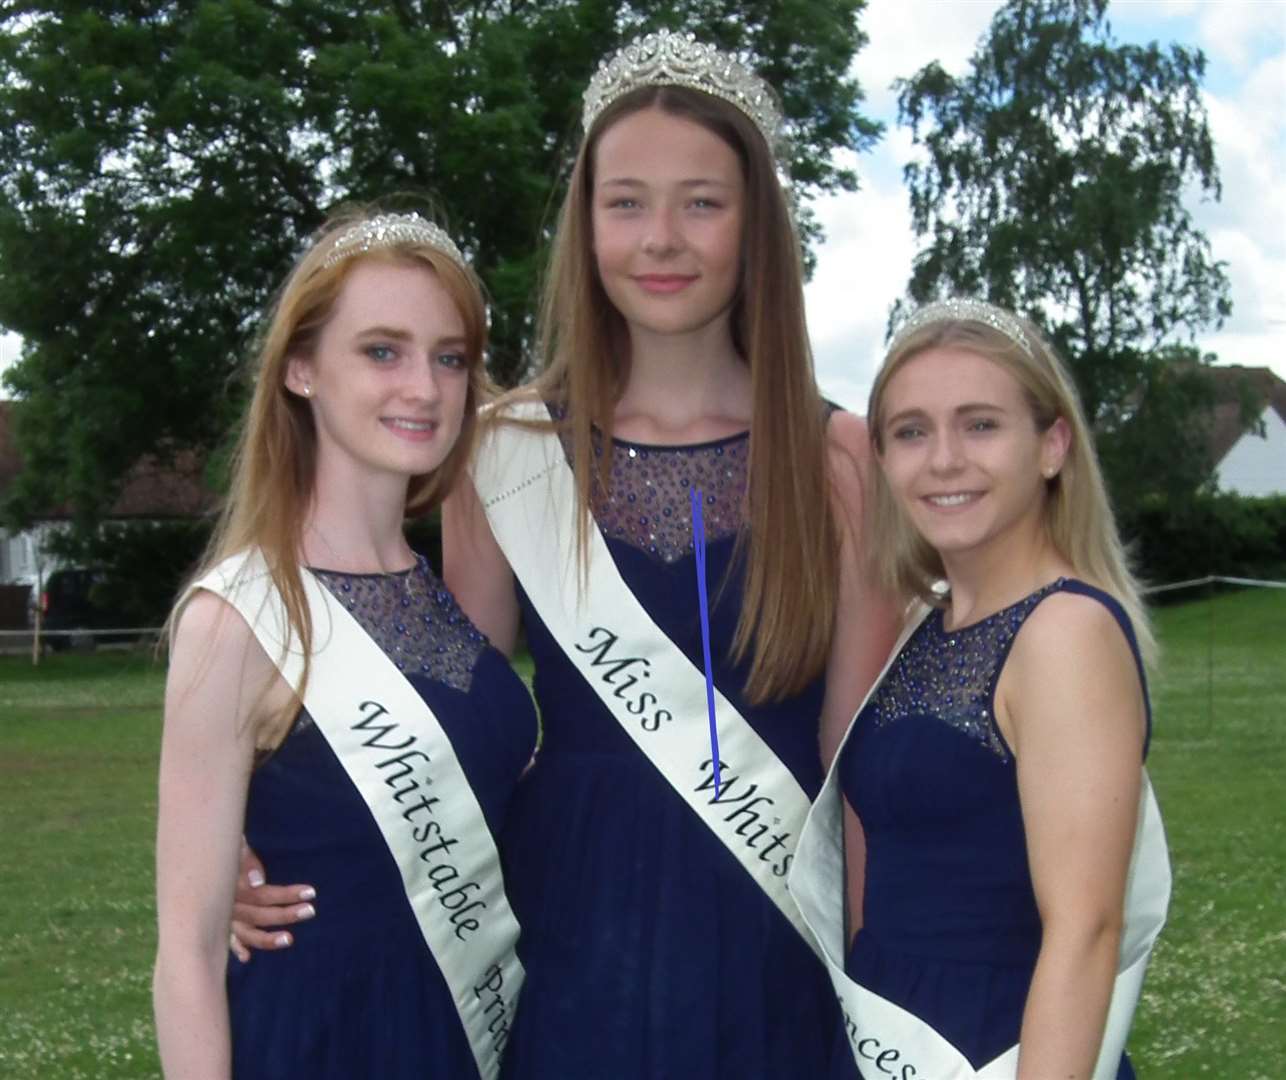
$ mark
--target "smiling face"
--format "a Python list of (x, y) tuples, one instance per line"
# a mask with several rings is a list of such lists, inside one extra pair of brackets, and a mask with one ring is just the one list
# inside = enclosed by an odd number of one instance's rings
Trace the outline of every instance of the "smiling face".
[(700, 124), (652, 107), (625, 115), (600, 135), (594, 154), (592, 205), (593, 244), (597, 270), (605, 291), (626, 322), (635, 341), (640, 334), (674, 335), (700, 331), (727, 321), (739, 278), (745, 185), (738, 155), (728, 143)]
[(317, 435), (317, 482), (372, 483), (391, 479), (398, 484), (441, 466), (460, 433), (469, 381), (465, 324), (460, 311), (435, 273), (425, 265), (366, 258), (353, 264), (310, 356), (290, 358), (286, 386), (310, 402)]
[(1060, 468), (1068, 446), (1068, 424), (1060, 417), (1046, 432), (1039, 432), (1029, 403), (1017, 379), (998, 363), (955, 345), (929, 348), (903, 362), (885, 386), (882, 407), (880, 464), (890, 491), (915, 528), (946, 562), (987, 550), (1016, 550), (1024, 544), (1038, 544), (1043, 536), (1047, 478)]

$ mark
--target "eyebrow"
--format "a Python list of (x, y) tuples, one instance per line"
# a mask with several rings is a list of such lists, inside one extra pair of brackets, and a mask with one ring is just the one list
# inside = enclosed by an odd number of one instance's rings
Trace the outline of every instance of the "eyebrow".
[[(710, 187), (730, 188), (735, 185), (726, 181), (710, 178), (690, 178), (678, 182), (678, 186), (685, 188)], [(640, 179), (627, 177), (605, 179), (599, 182), (600, 187), (646, 188), (648, 184)]]
[[(404, 329), (385, 326), (372, 326), (363, 329), (354, 336), (358, 340), (372, 338), (389, 339), (401, 342), (412, 340), (414, 335), (410, 332)], [(460, 335), (436, 338), (435, 343), (437, 347), (447, 346), (454, 347), (467, 347), (467, 337)]]
[[(1003, 406), (992, 403), (976, 402), (978, 403), (966, 403), (958, 406), (952, 410), (954, 415), (960, 415), (982, 411), (1000, 413), (1008, 412)], [(917, 408), (909, 408), (901, 411), (887, 418), (885, 422), (886, 426), (908, 419), (928, 417), (924, 409)]]

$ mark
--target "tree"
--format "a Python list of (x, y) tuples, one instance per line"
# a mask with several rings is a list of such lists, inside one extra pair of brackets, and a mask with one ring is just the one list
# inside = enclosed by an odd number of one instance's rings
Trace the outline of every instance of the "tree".
[[(906, 167), (914, 230), (928, 242), (916, 257), (907, 293), (918, 303), (946, 293), (978, 295), (1029, 315), (1046, 331), (1073, 368), (1088, 415), (1100, 433), (1119, 433), (1146, 415), (1150, 433), (1178, 430), (1204, 402), (1197, 380), (1165, 373), (1177, 358), (1192, 359), (1193, 350), (1172, 347), (1230, 314), (1227, 277), (1182, 201), (1189, 191), (1217, 199), (1220, 193), (1214, 150), (1200, 91), (1206, 63), (1199, 49), (1117, 43), (1106, 18), (1107, 0), (1012, 0), (999, 10), (963, 78), (955, 79), (934, 62), (899, 84), (899, 116), (928, 157)], [(1108, 463), (1114, 491), (1122, 492), (1128, 464), (1122, 454)], [(1193, 455), (1174, 457), (1190, 472)]]
[[(6, 381), (19, 400), (14, 424), (26, 467), (9, 497), (9, 519), (20, 521), (53, 504), (70, 504), (83, 526), (91, 526), (139, 456), (218, 446), (238, 413), (244, 389), (235, 378), (268, 295), (308, 236), (337, 203), (403, 194), (404, 205), (440, 204), (492, 295), (493, 375), (512, 384), (528, 366), (537, 275), (579, 130), (580, 95), (599, 57), (646, 27), (686, 28), (751, 56), (782, 93), (796, 138), (789, 168), (802, 197), (856, 185), (855, 175), (831, 159), (837, 146), (864, 148), (879, 130), (859, 113), (860, 90), (846, 72), (863, 39), (856, 20), (865, 0), (715, 2), (595, 0), (343, 3), (338, 0), (205, 0), (0, 3), (0, 324), (24, 336), (23, 356)], [(817, 233), (805, 201), (804, 236)]]

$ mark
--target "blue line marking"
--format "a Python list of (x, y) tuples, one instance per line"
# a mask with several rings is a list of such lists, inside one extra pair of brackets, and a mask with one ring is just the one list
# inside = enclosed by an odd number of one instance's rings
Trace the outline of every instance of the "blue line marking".
[(720, 765), (712, 673), (706, 571), (706, 543), (704, 531), (701, 490), (694, 487), (690, 491), (693, 537), (698, 593), (706, 691), (712, 758), (712, 767), (715, 795), (718, 799), (720, 792)]

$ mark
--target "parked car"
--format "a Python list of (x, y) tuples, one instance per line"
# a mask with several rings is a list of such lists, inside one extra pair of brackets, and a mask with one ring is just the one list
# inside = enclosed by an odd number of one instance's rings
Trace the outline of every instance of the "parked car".
[(42, 589), (37, 593), (34, 588), (28, 612), (28, 624), (34, 629), (39, 609), (42, 633), (54, 632), (46, 639), (50, 649), (59, 650), (71, 647), (91, 649), (98, 643), (137, 640), (137, 633), (103, 634), (95, 631), (124, 629), (125, 624), (119, 612), (104, 602), (105, 596), (110, 593), (108, 575), (101, 569), (76, 567), (54, 569), (44, 581)]

